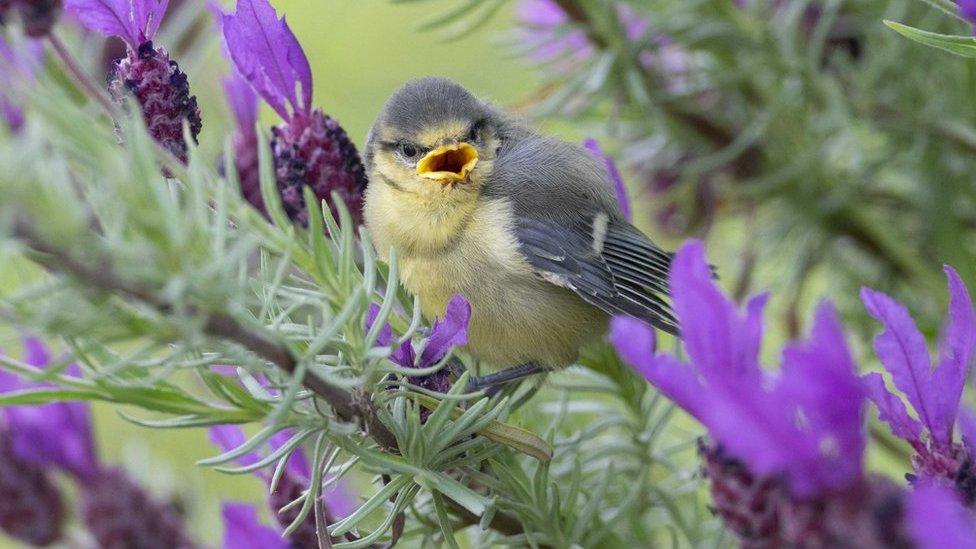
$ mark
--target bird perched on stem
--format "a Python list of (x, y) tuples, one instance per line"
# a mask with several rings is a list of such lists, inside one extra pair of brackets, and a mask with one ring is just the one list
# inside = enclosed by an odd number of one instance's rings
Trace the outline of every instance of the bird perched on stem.
[(451, 296), (462, 293), (472, 305), (467, 350), (475, 358), (503, 370), (473, 380), (471, 389), (495, 389), (510, 381), (574, 363), (582, 347), (602, 338), (610, 315), (631, 315), (675, 335), (678, 328), (666, 297), (671, 254), (661, 250), (622, 216), (604, 163), (586, 149), (534, 132), (447, 79), (425, 78), (409, 82), (392, 95), (370, 131), (364, 153), (370, 183), (366, 195), (365, 220), (380, 256), (396, 250), (403, 286), (419, 297), (425, 316), (441, 317)]

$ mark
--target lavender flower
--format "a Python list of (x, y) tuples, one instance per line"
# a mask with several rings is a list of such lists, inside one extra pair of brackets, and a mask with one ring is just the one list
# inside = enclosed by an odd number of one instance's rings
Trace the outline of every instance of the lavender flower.
[(593, 48), (584, 30), (580, 28), (564, 28), (572, 21), (555, 0), (522, 0), (516, 6), (516, 16), (522, 27), (520, 37), (526, 47), (531, 53), (531, 57), (538, 62), (550, 62), (565, 58), (577, 61), (589, 60), (593, 53)]
[[(42, 406), (44, 413), (30, 413), (33, 409), (22, 407), (7, 407), (3, 409), (3, 422), (0, 426), (0, 528), (11, 537), (33, 545), (48, 545), (60, 539), (66, 515), (59, 490), (51, 478), (49, 464), (37, 459), (31, 442), (50, 449), (51, 443), (45, 435), (66, 435), (71, 437), (73, 433), (63, 431), (63, 418), (72, 414), (65, 409), (68, 405), (59, 403)], [(24, 339), (25, 354), (22, 360), (32, 366), (43, 367), (49, 363), (47, 352), (35, 338)], [(9, 392), (24, 389), (25, 385), (13, 375), (0, 370), (0, 392)], [(39, 428), (38, 421), (44, 421), (49, 414), (54, 425), (47, 433)]]
[(202, 123), (196, 97), (191, 95), (187, 78), (165, 49), (155, 47), (152, 43), (168, 4), (168, 0), (66, 0), (66, 9), (77, 17), (88, 28), (107, 36), (118, 36), (127, 44), (127, 56), (117, 62), (109, 84), (113, 96), (120, 104), (130, 93), (141, 106), (144, 119), (151, 135), (183, 163), (187, 162), (187, 145), (184, 141), (183, 126), (186, 122), (195, 141), (202, 127)]
[[(187, 536), (180, 516), (172, 507), (157, 502), (121, 470), (105, 466), (98, 461), (94, 449), (90, 413), (87, 405), (79, 402), (59, 402), (33, 407), (12, 407), (4, 409), (10, 450), (18, 459), (38, 467), (58, 468), (72, 475), (80, 484), (81, 517), (100, 547), (183, 548), (193, 547)], [(50, 352), (37, 338), (26, 338), (24, 344), (26, 352), (24, 361), (37, 367), (47, 367), (50, 363)], [(44, 388), (45, 384), (26, 384), (8, 373), (0, 372), (0, 392)], [(65, 371), (70, 375), (78, 375), (77, 366), (71, 365)], [(51, 510), (59, 509), (52, 504)]]
[[(312, 476), (308, 458), (300, 448), (292, 453), (279, 480), (275, 491), (269, 495), (268, 504), (281, 526), (286, 527), (296, 519), (300, 509), (294, 508), (282, 513), (278, 510), (301, 495), (307, 488)], [(357, 508), (354, 496), (346, 483), (339, 481), (322, 494), (325, 504), (326, 519), (331, 523), (346, 517)], [(228, 451), (238, 447), (246, 441), (244, 433), (239, 427), (231, 425), (221, 425), (210, 428), (210, 441), (221, 449)], [(318, 544), (314, 517), (309, 516), (291, 536), (289, 541), (296, 547), (317, 548)], [(293, 434), (290, 430), (284, 430), (271, 438), (269, 442), (272, 452), (290, 439)], [(250, 465), (258, 462), (260, 458), (256, 452), (249, 452), (237, 459), (241, 465)], [(271, 473), (265, 470), (258, 470), (255, 474), (267, 483), (271, 483)]]
[(258, 99), (249, 83), (235, 73), (224, 80), (224, 89), (236, 122), (236, 130), (232, 137), (235, 165), (241, 192), (245, 199), (267, 217), (267, 213), (260, 188), (260, 177), (258, 148), (258, 136), (256, 130), (256, 125), (258, 114)]
[(584, 141), (583, 146), (606, 164), (608, 175), (615, 191), (620, 209), (625, 219), (632, 220), (632, 211), (626, 188), (619, 171), (612, 157), (608, 155), (604, 155), (599, 144), (595, 139), (589, 138)]
[(0, 120), (14, 133), (18, 133), (22, 130), (25, 120), (23, 111), (14, 98), (11, 88), (15, 82), (31, 83), (43, 57), (43, 49), (40, 42), (36, 40), (27, 40), (15, 43), (11, 43), (0, 33), (0, 72), (4, 77), (0, 82)]
[(942, 549), (950, 547), (976, 547), (976, 523), (973, 516), (960, 502), (957, 493), (944, 487), (932, 485), (918, 487), (908, 498), (906, 513), (912, 538), (918, 549)]
[[(533, 61), (552, 65), (560, 72), (568, 72), (594, 57), (595, 48), (590, 36), (556, 0), (521, 0), (516, 6), (516, 18), (519, 22), (518, 39)], [(665, 76), (665, 86), (669, 91), (677, 93), (687, 89), (687, 76), (689, 57), (686, 51), (665, 36), (647, 36), (648, 22), (626, 2), (615, 2), (613, 5), (627, 40), (634, 44), (646, 39), (646, 46), (640, 49), (637, 60), (643, 68), (657, 72)]]
[[(392, 361), (405, 368), (428, 368), (437, 364), (456, 346), (466, 345), (468, 340), (468, 328), (471, 312), (470, 304), (461, 294), (455, 294), (447, 304), (443, 318), (435, 320), (418, 362), (411, 340), (406, 341), (394, 349), (390, 357)], [(431, 391), (445, 393), (450, 390), (451, 384), (447, 368), (443, 368), (433, 374), (411, 378), (413, 383)], [(379, 346), (388, 346), (394, 343), (393, 331), (389, 325), (384, 325), (376, 341)], [(369, 310), (366, 321), (367, 329), (371, 327), (379, 311), (379, 306), (372, 304)], [(426, 419), (430, 411), (422, 410), (422, 420)]]
[(232, 502), (225, 502), (222, 506), (222, 514), (224, 525), (224, 549), (290, 549), (294, 546), (281, 537), (280, 533), (273, 528), (260, 523), (257, 510), (254, 506), (248, 504)]
[(976, 497), (976, 472), (971, 451), (961, 443), (952, 441), (965, 379), (976, 351), (976, 314), (964, 283), (951, 267), (945, 266), (950, 297), (948, 319), (937, 365), (933, 370), (924, 338), (904, 306), (884, 294), (865, 288), (861, 292), (862, 299), (869, 313), (884, 325), (885, 331), (876, 338), (874, 344), (876, 354), (890, 374), (896, 387), (903, 392), (918, 415), (920, 420), (912, 418), (899, 398), (887, 390), (883, 379), (879, 373), (867, 374), (864, 379), (871, 398), (879, 409), (880, 418), (890, 426), (894, 434), (907, 441), (914, 448), (913, 464), (916, 474), (908, 477), (914, 482), (955, 487), (970, 506)]
[(273, 7), (265, 0), (239, 0), (236, 14), (224, 16), (223, 29), (225, 40), (237, 70), (285, 122), (273, 128), (272, 146), (276, 178), (284, 209), (290, 219), (305, 226), (308, 222), (308, 207), (305, 203), (303, 190), (307, 185), (319, 200), (326, 200), (335, 216), (337, 212), (330, 193), (337, 192), (348, 207), (356, 224), (360, 223), (366, 179), (359, 153), (338, 122), (312, 106), (312, 76), (307, 57), (284, 19), (278, 19)]
[(975, 25), (976, 25), (976, 0), (958, 0), (957, 7), (959, 15), (964, 19)]
[(122, 469), (101, 467), (93, 478), (83, 481), (81, 495), (82, 519), (100, 547), (136, 547), (148, 549), (191, 549), (196, 546), (190, 541), (185, 529), (182, 518), (172, 506), (158, 501), (137, 484)]
[(757, 363), (762, 333), (762, 312), (767, 296), (752, 298), (743, 312), (716, 287), (701, 244), (693, 241), (676, 252), (669, 281), (689, 363), (670, 355), (653, 355), (653, 330), (636, 319), (614, 318), (610, 337), (622, 358), (662, 392), (707, 427), (711, 441), (703, 445), (703, 456), (717, 512), (747, 546), (831, 546), (843, 542), (851, 546), (874, 546), (892, 543), (901, 538), (901, 490), (886, 480), (864, 477), (861, 460), (865, 444), (860, 415), (865, 396), (834, 309), (827, 303), (818, 307), (810, 339), (789, 344), (783, 351), (783, 366), (778, 376), (764, 372)]

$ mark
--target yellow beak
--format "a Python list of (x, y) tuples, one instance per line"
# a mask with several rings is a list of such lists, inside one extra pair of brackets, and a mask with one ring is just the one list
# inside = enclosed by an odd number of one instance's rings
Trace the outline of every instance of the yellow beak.
[(458, 144), (444, 145), (431, 151), (418, 162), (416, 168), (417, 173), (423, 177), (438, 181), (444, 184), (455, 183), (467, 180), (468, 175), (474, 168), (478, 161), (478, 151), (471, 145), (463, 142)]

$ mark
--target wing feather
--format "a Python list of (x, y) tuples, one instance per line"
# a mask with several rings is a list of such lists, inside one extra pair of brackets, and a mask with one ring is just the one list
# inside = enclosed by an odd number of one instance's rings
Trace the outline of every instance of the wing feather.
[[(623, 314), (640, 318), (663, 330), (673, 334), (678, 332), (677, 322), (667, 298), (667, 277), (671, 255), (657, 247), (639, 231), (623, 221), (608, 221), (605, 215), (597, 214), (590, 224), (582, 223), (566, 226), (551, 221), (527, 218), (517, 219), (516, 230), (521, 250), (540, 277), (552, 283), (571, 290), (589, 303), (610, 314)], [(595, 225), (600, 225), (600, 230), (594, 230)], [(594, 244), (594, 238), (600, 241)]]

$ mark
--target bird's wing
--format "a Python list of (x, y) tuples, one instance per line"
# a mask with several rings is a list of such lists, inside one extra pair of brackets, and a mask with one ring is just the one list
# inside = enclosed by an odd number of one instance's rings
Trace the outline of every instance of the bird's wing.
[(589, 223), (562, 224), (549, 220), (522, 217), (516, 221), (516, 232), (521, 251), (540, 277), (553, 284), (569, 289), (591, 304), (610, 314), (624, 314), (639, 318), (671, 334), (678, 334), (678, 325), (667, 299), (667, 277), (672, 255), (657, 247), (642, 233), (626, 222), (612, 220), (605, 214), (597, 213)]

